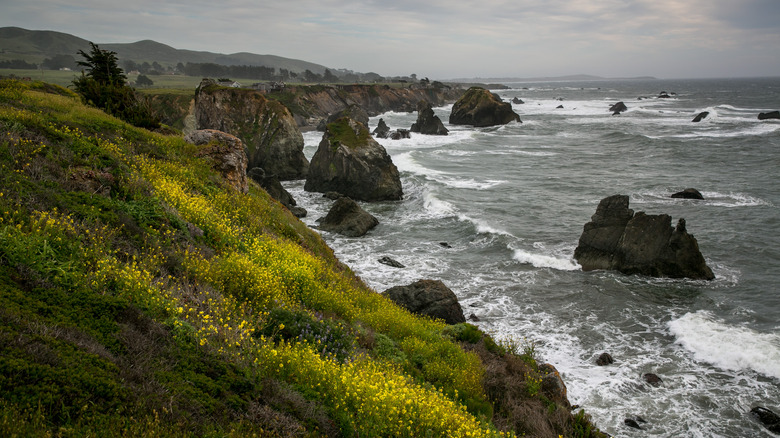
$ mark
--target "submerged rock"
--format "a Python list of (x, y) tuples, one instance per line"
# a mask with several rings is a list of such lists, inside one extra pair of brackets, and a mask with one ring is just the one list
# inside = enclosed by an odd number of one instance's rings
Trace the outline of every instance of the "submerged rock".
[(472, 87), (454, 104), (449, 119), (449, 123), (455, 125), (472, 125), (476, 127), (483, 127), (507, 124), (513, 121), (521, 122), (520, 117), (512, 109), (511, 103), (501, 101), (499, 97), (487, 90), (480, 87)]
[(657, 375), (653, 373), (647, 373), (643, 375), (643, 380), (652, 386), (657, 387), (661, 385), (662, 381), (662, 379)]
[(687, 232), (684, 219), (680, 219), (676, 227), (672, 228), (670, 215), (648, 215), (643, 212), (634, 213), (628, 206), (629, 200), (626, 195), (615, 195), (602, 200), (591, 220), (585, 225), (577, 247), (573, 256), (585, 271), (601, 269), (615, 270), (627, 274), (637, 274), (660, 277), (703, 279), (712, 280), (714, 276), (699, 250), (696, 239)]
[(386, 265), (389, 266), (397, 268), (405, 268), (405, 266), (396, 260), (388, 256), (384, 256), (379, 259), (378, 258), (378, 262)]
[(364, 235), (379, 223), (376, 218), (364, 210), (353, 200), (347, 197), (340, 197), (333, 205), (326, 216), (320, 220), (319, 228), (323, 230), (338, 233), (350, 237), (359, 237)]
[(708, 118), (709, 112), (707, 111), (702, 111), (704, 112), (700, 112), (692, 121), (692, 122), (697, 123), (706, 118), (707, 116)]
[(685, 199), (689, 199), (704, 200), (703, 196), (697, 189), (693, 188), (687, 188), (682, 191), (671, 194), (671, 198)]
[(764, 113), (759, 113), (758, 118), (759, 120), (776, 119), (780, 119), (780, 111), (770, 111), (772, 112)]
[(364, 125), (349, 118), (342, 118), (328, 125), (319, 146), (312, 159), (304, 190), (325, 193), (333, 190), (356, 200), (367, 201), (401, 200), (403, 194), (399, 172), (384, 148), (372, 138), (368, 130)]
[(391, 133), (390, 132), (389, 138), (392, 140), (396, 140), (407, 139), (411, 138), (410, 134), (410, 130), (404, 129), (397, 129), (397, 130)]
[(612, 357), (609, 353), (603, 352), (596, 360), (596, 364), (600, 366), (604, 366), (609, 365), (614, 363), (614, 359)]
[(443, 320), (448, 324), (458, 324), (466, 321), (463, 311), (454, 292), (439, 280), (420, 280), (405, 286), (396, 286), (386, 290), (383, 294), (397, 304), (413, 313)]

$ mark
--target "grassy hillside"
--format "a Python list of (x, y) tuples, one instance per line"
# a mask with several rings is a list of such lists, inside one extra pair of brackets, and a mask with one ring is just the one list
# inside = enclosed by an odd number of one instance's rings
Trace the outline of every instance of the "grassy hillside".
[(511, 345), (498, 345), (470, 324), (451, 326), (410, 315), (373, 291), (336, 259), (324, 241), (253, 183), (247, 196), (227, 187), (210, 162), (196, 157), (198, 149), (178, 136), (166, 136), (133, 127), (82, 104), (69, 90), (45, 83), (0, 80), (0, 436), (407, 436), (493, 436), (544, 432), (550, 436), (590, 436), (591, 426), (583, 415), (574, 416), (544, 395), (534, 356)]

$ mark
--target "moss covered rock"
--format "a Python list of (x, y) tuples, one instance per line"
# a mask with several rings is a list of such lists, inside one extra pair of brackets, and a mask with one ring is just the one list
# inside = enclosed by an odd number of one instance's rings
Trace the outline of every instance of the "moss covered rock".
[(403, 194), (398, 170), (383, 147), (371, 137), (370, 133), (364, 125), (349, 118), (342, 118), (328, 125), (318, 149), (313, 157), (304, 189), (307, 191), (322, 192), (336, 191), (355, 200), (368, 201), (400, 200)]
[(510, 103), (506, 102), (502, 102), (500, 98), (486, 89), (479, 87), (471, 87), (454, 105), (449, 120), (449, 124), (462, 125), (472, 125), (476, 127), (483, 127), (507, 124), (513, 121), (521, 122), (520, 117), (513, 111)]

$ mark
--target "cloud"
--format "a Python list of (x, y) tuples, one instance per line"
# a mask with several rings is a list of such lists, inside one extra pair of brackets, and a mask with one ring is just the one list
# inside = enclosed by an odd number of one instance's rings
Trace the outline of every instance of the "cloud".
[(67, 32), (98, 42), (130, 42), (148, 38), (179, 48), (231, 53), (244, 51), (303, 59), (332, 67), (377, 72), (388, 75), (416, 73), (433, 78), (464, 76), (525, 76), (585, 73), (614, 76), (647, 75), (670, 77), (701, 74), (728, 76), (770, 74), (780, 71), (780, 3), (775, 0), (688, 0), (684, 2), (677, 0), (485, 0), (478, 2), (443, 0), (416, 0), (347, 2), (343, 0), (294, 0), (260, 3), (248, 0), (195, 1), (137, 0), (129, 3), (115, 0), (0, 0), (4, 12), (0, 24)]

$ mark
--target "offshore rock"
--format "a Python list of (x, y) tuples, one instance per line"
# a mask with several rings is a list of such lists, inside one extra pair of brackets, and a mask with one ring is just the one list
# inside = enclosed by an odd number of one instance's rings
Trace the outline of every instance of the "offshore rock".
[(671, 198), (685, 199), (689, 199), (704, 200), (703, 196), (697, 189), (693, 188), (687, 188), (682, 191), (671, 194)]
[(260, 91), (219, 86), (213, 81), (205, 78), (195, 91), (195, 117), (199, 129), (215, 129), (229, 133), (241, 139), (244, 143), (248, 160), (247, 168), (261, 167), (269, 174), (274, 175), (280, 180), (302, 179), (306, 176), (309, 164), (303, 153), (303, 138), (292, 116), (285, 106), (277, 101), (266, 99)]
[(512, 99), (512, 103), (515, 104), (524, 104), (525, 102), (521, 99), (517, 97), (515, 97)]
[(454, 105), (449, 118), (449, 123), (455, 125), (472, 125), (476, 127), (483, 127), (501, 125), (509, 123), (513, 121), (521, 122), (519, 115), (512, 110), (511, 102), (502, 102), (498, 96), (483, 88), (479, 87), (471, 87)]
[(712, 280), (714, 276), (699, 250), (696, 239), (687, 232), (684, 219), (680, 219), (676, 227), (672, 228), (670, 215), (648, 215), (643, 212), (634, 213), (628, 206), (628, 195), (615, 195), (602, 200), (591, 220), (585, 225), (577, 247), (573, 255), (584, 271), (602, 269), (615, 270), (627, 274), (637, 274), (658, 277), (703, 279)]
[(389, 137), (390, 129), (381, 117), (377, 125), (377, 126), (372, 133), (375, 137), (385, 139)]
[(384, 148), (372, 138), (367, 128), (362, 124), (348, 118), (341, 118), (327, 127), (319, 146), (312, 159), (304, 190), (326, 193), (333, 190), (356, 200), (370, 201), (400, 200), (403, 196), (399, 172)]
[(610, 106), (609, 111), (613, 112), (613, 115), (618, 115), (623, 112), (628, 110), (627, 106), (623, 103), (625, 102), (620, 101)]
[(411, 127), (410, 131), (428, 135), (447, 135), (448, 131), (444, 126), (439, 117), (435, 115), (430, 103), (426, 101), (420, 101), (417, 106), (418, 113), (418, 117), (415, 123)]
[(407, 139), (411, 138), (410, 134), (410, 130), (404, 129), (397, 129), (397, 130), (391, 133), (390, 132), (389, 138), (392, 140), (396, 140)]
[(707, 111), (702, 111), (704, 112), (700, 112), (692, 121), (693, 123), (697, 123), (706, 118), (709, 114), (709, 112)]
[(604, 352), (597, 358), (596, 363), (599, 366), (604, 366), (609, 365), (614, 363), (614, 360), (612, 356), (608, 353)]
[(448, 324), (458, 324), (466, 321), (463, 311), (453, 291), (439, 280), (420, 280), (409, 285), (393, 287), (383, 292), (384, 295), (397, 304), (413, 313), (443, 320)]
[(394, 268), (405, 268), (405, 265), (402, 264), (396, 260), (388, 256), (384, 256), (380, 258), (379, 257), (378, 262)]
[(219, 171), (227, 183), (236, 190), (242, 193), (248, 193), (248, 186), (246, 170), (248, 161), (244, 146), (240, 139), (232, 135), (216, 130), (209, 129), (195, 131), (185, 137), (185, 141), (200, 146), (206, 146), (197, 152), (197, 156), (206, 157), (212, 160), (214, 169)]
[(333, 205), (326, 216), (319, 222), (319, 228), (323, 230), (338, 233), (350, 237), (359, 237), (364, 235), (379, 223), (376, 218), (364, 210), (353, 200), (347, 197), (340, 197)]
[(759, 113), (758, 118), (759, 120), (776, 119), (780, 119), (780, 111), (770, 111), (772, 112), (764, 113)]

